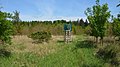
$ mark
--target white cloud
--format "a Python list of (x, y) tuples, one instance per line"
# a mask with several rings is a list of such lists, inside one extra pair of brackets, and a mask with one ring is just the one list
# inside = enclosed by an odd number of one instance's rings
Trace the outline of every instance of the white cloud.
[(26, 21), (33, 21), (31, 20), (36, 21), (45, 21), (50, 20), (51, 21), (58, 20), (62, 20), (71, 21), (69, 20), (74, 21), (75, 21), (82, 18), (85, 22), (86, 18), (87, 17), (70, 17), (56, 16), (36, 16), (24, 15), (20, 15), (21, 20)]
[(86, 20), (86, 17), (82, 17), (78, 16), (80, 17), (60, 17), (56, 18), (61, 20), (62, 19), (67, 21), (71, 21), (69, 20), (74, 21), (75, 21), (82, 18), (84, 20)]

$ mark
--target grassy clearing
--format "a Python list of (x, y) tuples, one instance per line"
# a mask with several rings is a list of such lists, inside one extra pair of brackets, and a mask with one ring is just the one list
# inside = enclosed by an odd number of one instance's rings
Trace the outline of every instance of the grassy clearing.
[(9, 49), (12, 53), (13, 54), (9, 57), (0, 57), (0, 67), (103, 67), (105, 66), (103, 62), (101, 61), (103, 60), (101, 60), (94, 56), (94, 55), (96, 48), (92, 47), (88, 47), (86, 42), (84, 41), (87, 39), (86, 37), (81, 35), (82, 36), (74, 36), (73, 39), (74, 39), (73, 42), (69, 43), (70, 44), (66, 44), (62, 41), (63, 39), (63, 37), (61, 36), (53, 36), (50, 42), (48, 43), (36, 44), (32, 43), (33, 41), (25, 36), (17, 36), (13, 38), (13, 44), (8, 47), (8, 51)]

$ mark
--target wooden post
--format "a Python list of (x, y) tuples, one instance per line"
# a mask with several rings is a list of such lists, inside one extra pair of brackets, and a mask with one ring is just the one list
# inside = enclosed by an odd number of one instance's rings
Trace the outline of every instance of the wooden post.
[(64, 39), (65, 43), (69, 43), (71, 40), (71, 31), (69, 30), (65, 30), (65, 32)]

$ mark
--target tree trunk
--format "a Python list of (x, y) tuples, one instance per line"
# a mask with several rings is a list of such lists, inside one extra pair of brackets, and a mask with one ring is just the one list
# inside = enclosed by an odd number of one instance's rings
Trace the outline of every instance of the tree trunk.
[(96, 43), (98, 43), (98, 37), (96, 37)]
[(103, 37), (100, 37), (100, 41), (102, 46), (103, 46)]

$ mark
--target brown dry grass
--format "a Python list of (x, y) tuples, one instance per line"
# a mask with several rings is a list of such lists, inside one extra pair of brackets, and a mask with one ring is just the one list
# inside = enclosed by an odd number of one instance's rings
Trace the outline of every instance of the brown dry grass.
[[(57, 51), (59, 46), (56, 44), (59, 44), (58, 41), (64, 42), (63, 39), (64, 41), (64, 37), (62, 36), (52, 36), (51, 40), (47, 43), (43, 42), (45, 43), (41, 43), (37, 44), (33, 43), (34, 41), (30, 38), (29, 38), (25, 35), (21, 35), (23, 36), (14, 36), (12, 39), (13, 44), (8, 47), (9, 50), (11, 50), (11, 52), (15, 52), (19, 53), (24, 52), (30, 52), (38, 54), (41, 56), (51, 53), (56, 52), (56, 49)], [(74, 38), (76, 37), (74, 36), (73, 36)]]

